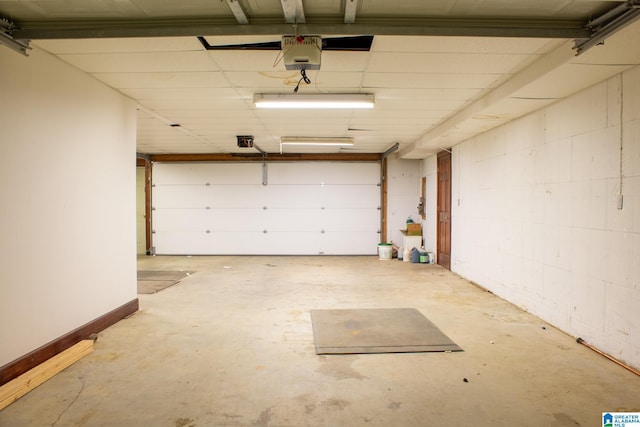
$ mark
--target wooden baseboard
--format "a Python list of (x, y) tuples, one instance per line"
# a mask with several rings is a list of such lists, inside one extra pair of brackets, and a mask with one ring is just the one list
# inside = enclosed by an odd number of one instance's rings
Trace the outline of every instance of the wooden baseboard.
[(78, 343), (44, 362), (0, 387), (0, 411), (62, 371), (76, 362), (86, 355), (93, 351), (93, 340), (83, 340)]
[(137, 298), (113, 310), (60, 337), (1, 367), (0, 368), (0, 386), (14, 379), (56, 355), (71, 347), (84, 339), (88, 339), (91, 335), (99, 332), (116, 323), (122, 319), (136, 312), (139, 308), (139, 302)]

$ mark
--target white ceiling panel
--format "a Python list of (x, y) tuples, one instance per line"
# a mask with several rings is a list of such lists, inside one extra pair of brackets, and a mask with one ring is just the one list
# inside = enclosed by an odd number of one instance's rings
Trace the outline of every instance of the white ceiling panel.
[(204, 52), (184, 51), (182, 52), (140, 52), (136, 53), (76, 54), (65, 54), (59, 55), (63, 60), (89, 73), (142, 72), (167, 72), (190, 71), (215, 71), (219, 70)]
[(183, 87), (179, 88), (166, 88), (162, 89), (154, 88), (146, 88), (122, 89), (122, 92), (142, 102), (146, 101), (155, 100), (181, 101), (184, 100), (206, 100), (218, 102), (224, 102), (231, 101), (238, 102), (236, 90), (229, 88), (196, 87)]
[(356, 52), (350, 51), (344, 52), (328, 51), (324, 51), (321, 60), (322, 63), (321, 70), (339, 71), (364, 71), (369, 58), (369, 52)]
[[(236, 87), (249, 88), (253, 89), (258, 88), (280, 89), (285, 92), (293, 90), (300, 80), (301, 76), (299, 71), (293, 70), (291, 71), (247, 72), (227, 72), (226, 75), (231, 83)], [(306, 85), (303, 81), (300, 86), (301, 91), (318, 87), (347, 88), (359, 87), (362, 77), (362, 73), (356, 72), (337, 72), (320, 70), (318, 71), (307, 71), (307, 75), (311, 81), (311, 85)]]
[(117, 53), (179, 52), (190, 51), (203, 51), (203, 47), (196, 37), (166, 37), (146, 38), (143, 37), (139, 38), (125, 38), (84, 39), (68, 40), (39, 40), (33, 43), (46, 50), (55, 54)]
[[(385, 0), (359, 0), (354, 25), (344, 26), (344, 0), (319, 0), (303, 3), (307, 22), (320, 23), (329, 34), (315, 33), (327, 38), (344, 37), (363, 24), (374, 37), (371, 51), (330, 51), (326, 39), (319, 71), (307, 70), (311, 84), (300, 83), (299, 93), (374, 93), (377, 102), (373, 110), (304, 111), (256, 110), (252, 102), (255, 92), (291, 93), (300, 80), (300, 71), (285, 69), (280, 50), (206, 50), (195, 35), (204, 34), (209, 45), (232, 45), (281, 41), (282, 33), (294, 34), (294, 25), (285, 24), (281, 0), (239, 0), (250, 23), (239, 25), (225, 1), (189, 0), (177, 2), (150, 0), (48, 0), (39, 2), (0, 0), (0, 14), (39, 28), (50, 27), (51, 41), (36, 36), (32, 46), (44, 49), (137, 101), (141, 107), (138, 113), (138, 151), (150, 153), (247, 152), (236, 147), (236, 134), (252, 134), (263, 149), (278, 151), (280, 136), (353, 136), (357, 142), (354, 152), (383, 152), (398, 141), (403, 158), (419, 158), (536, 109), (640, 63), (640, 23), (635, 22), (576, 58), (567, 37), (555, 38), (529, 30), (530, 37), (459, 37), (462, 21), (491, 30), (489, 23), (506, 23), (503, 30), (522, 29), (524, 19), (540, 27), (562, 27), (563, 20), (584, 24), (623, 2), (600, 0), (408, 0), (396, 3)], [(415, 31), (431, 29), (427, 23), (435, 18), (451, 36), (389, 35), (389, 29), (415, 26)], [(311, 29), (313, 24), (300, 24), (298, 30)], [(85, 32), (85, 36), (73, 39), (77, 31)], [(122, 38), (117, 31), (134, 33)]]
[(165, 117), (169, 117), (176, 121), (182, 122), (190, 120), (197, 122), (201, 120), (206, 120), (210, 118), (216, 118), (217, 120), (236, 121), (242, 121), (251, 120), (256, 117), (255, 111), (247, 109), (243, 111), (244, 110), (212, 109), (183, 109), (179, 110), (175, 109), (170, 110), (160, 109), (156, 109), (155, 113)]
[(396, 53), (401, 52), (424, 53), (462, 53), (485, 54), (515, 54), (526, 55), (547, 50), (559, 42), (555, 40), (538, 38), (509, 38), (487, 37), (431, 37), (409, 36), (376, 36), (373, 48), (375, 52), (391, 52)]
[(414, 97), (417, 101), (424, 100), (461, 100), (466, 101), (471, 99), (478, 95), (481, 91), (481, 89), (446, 88), (438, 89), (425, 89), (385, 88), (376, 90), (376, 100), (390, 100), (394, 99), (401, 100), (405, 100), (410, 97)]
[(166, 100), (168, 99), (157, 99), (139, 100), (140, 104), (155, 111), (160, 110), (166, 107), (169, 103), (172, 108), (182, 109), (184, 112), (204, 109), (213, 110), (225, 110), (229, 111), (234, 110), (244, 110), (248, 107), (243, 100), (235, 98), (236, 99), (228, 98), (224, 99), (220, 98), (179, 99)]
[(383, 98), (378, 98), (376, 101), (376, 108), (380, 108), (386, 110), (396, 110), (400, 111), (405, 110), (411, 110), (434, 111), (449, 112), (460, 108), (467, 102), (463, 100), (439, 100), (415, 98), (407, 99), (403, 99), (395, 98), (391, 99)]
[(186, 88), (227, 87), (231, 86), (223, 73), (218, 71), (202, 71), (200, 72), (156, 72), (150, 73), (146, 72), (126, 73), (94, 73), (93, 75), (110, 86), (120, 89), (156, 89), (179, 88)]
[(284, 71), (286, 67), (277, 63), (277, 58), (280, 52), (274, 51), (237, 50), (231, 50), (227, 51), (207, 51), (206, 53), (210, 58), (211, 62), (216, 64), (222, 69), (226, 71), (250, 71), (254, 72), (267, 71)]
[(490, 54), (472, 54), (426, 53), (419, 54), (411, 53), (383, 53), (372, 53), (370, 62), (367, 69), (368, 72), (418, 73), (459, 73), (465, 70), (471, 70), (475, 73), (486, 74), (507, 73), (514, 69), (523, 62), (530, 58), (526, 55)]
[(421, 89), (425, 88), (454, 89), (483, 89), (491, 86), (504, 75), (496, 73), (492, 74), (468, 74), (460, 73), (456, 74), (446, 73), (380, 73), (368, 72), (364, 77), (363, 88), (416, 88)]

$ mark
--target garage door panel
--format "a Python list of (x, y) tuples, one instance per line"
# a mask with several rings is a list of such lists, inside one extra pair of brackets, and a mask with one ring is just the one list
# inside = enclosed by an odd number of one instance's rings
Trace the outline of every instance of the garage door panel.
[(157, 254), (209, 254), (312, 255), (325, 253), (336, 254), (376, 254), (379, 235), (380, 209), (379, 165), (375, 163), (310, 162), (269, 164), (267, 185), (262, 185), (262, 164), (222, 164), (216, 163), (194, 164), (154, 164), (153, 211), (154, 245)]
[(206, 254), (210, 251), (212, 244), (211, 235), (201, 231), (186, 232), (184, 231), (168, 231), (158, 232), (154, 233), (154, 245), (156, 249), (155, 253), (159, 255), (186, 255), (191, 254), (195, 255)]
[(295, 184), (291, 185), (277, 184), (270, 184), (265, 187), (265, 196), (264, 205), (270, 208), (319, 208), (321, 204), (320, 198), (322, 193), (322, 188), (318, 185), (301, 185)]
[(153, 164), (153, 183), (156, 185), (203, 185), (222, 182), (230, 184), (241, 185), (261, 185), (262, 181), (262, 165), (253, 163), (232, 163), (227, 164), (221, 163), (185, 163), (181, 164), (171, 163), (161, 163), (157, 162)]
[(258, 254), (265, 255), (277, 254), (284, 255), (318, 255), (320, 251), (319, 244), (319, 239), (320, 233), (307, 231), (297, 232), (292, 232), (276, 231), (274, 232), (269, 232), (264, 235), (264, 241), (266, 244), (261, 247), (262, 251)]
[(372, 208), (377, 209), (380, 204), (380, 189), (378, 186), (364, 185), (336, 185), (332, 186), (327, 186), (323, 188), (322, 197), (323, 206), (329, 208), (338, 207), (361, 208)]
[(210, 206), (214, 208), (255, 208), (263, 206), (265, 198), (263, 194), (262, 185), (211, 185), (208, 197)]
[(153, 211), (154, 225), (154, 232), (161, 232), (169, 231), (176, 232), (181, 231), (190, 232), (197, 231), (206, 232), (207, 226), (211, 221), (211, 215), (206, 209), (157, 209)]
[(323, 216), (323, 212), (318, 208), (313, 209), (269, 209), (263, 212), (256, 220), (260, 225), (261, 228), (269, 231), (290, 232), (319, 232)]
[[(377, 185), (379, 182), (379, 165), (375, 163), (317, 162), (301, 162), (299, 163), (282, 163), (269, 165), (269, 183), (274, 185), (295, 183), (300, 184), (314, 185), (353, 184), (370, 184)], [(326, 172), (330, 169), (330, 173)]]
[(169, 209), (192, 208), (202, 208), (206, 207), (206, 201), (208, 197), (208, 193), (207, 188), (203, 185), (156, 185), (153, 189), (153, 207), (156, 209)]
[(208, 224), (209, 229), (214, 231), (237, 232), (250, 231), (255, 232), (262, 231), (262, 229), (256, 221), (256, 217), (262, 213), (261, 209), (240, 209), (231, 208), (227, 209), (211, 209), (210, 221)]
[(360, 209), (328, 209), (324, 211), (322, 219), (322, 228), (328, 231), (337, 232), (341, 231), (346, 232), (356, 231), (363, 232), (377, 233), (380, 227), (380, 224), (377, 211), (374, 212), (370, 210)]
[[(377, 252), (377, 246), (379, 242), (379, 238), (377, 234), (372, 234), (369, 232), (353, 231), (351, 232), (327, 232), (323, 234), (320, 243), (321, 252), (325, 255), (351, 255), (374, 254)], [(348, 237), (351, 244), (345, 246), (345, 236)]]

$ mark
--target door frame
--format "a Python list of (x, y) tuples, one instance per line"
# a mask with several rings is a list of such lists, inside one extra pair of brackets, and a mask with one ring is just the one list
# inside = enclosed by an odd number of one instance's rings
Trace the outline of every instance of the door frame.
[[(437, 155), (437, 175), (436, 198), (437, 202), (436, 229), (436, 256), (438, 264), (450, 270), (451, 268), (450, 260), (451, 256), (451, 234), (452, 227), (451, 214), (452, 206), (451, 202), (452, 188), (452, 155), (451, 150), (442, 150)], [(444, 197), (444, 206), (442, 206), (443, 200), (440, 193), (441, 159), (448, 159), (449, 167), (448, 185)], [(447, 215), (448, 228), (445, 231), (446, 235), (445, 238), (448, 242), (448, 252), (446, 258), (440, 256), (444, 243), (441, 234), (441, 215)]]
[(145, 157), (136, 157), (136, 167), (144, 167), (145, 169), (145, 243), (145, 251), (147, 255), (151, 255), (151, 248), (152, 244), (151, 239), (151, 169), (151, 160)]

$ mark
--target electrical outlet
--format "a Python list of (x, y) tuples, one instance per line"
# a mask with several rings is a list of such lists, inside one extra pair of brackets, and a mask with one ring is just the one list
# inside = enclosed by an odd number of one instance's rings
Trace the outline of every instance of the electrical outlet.
[(623, 195), (618, 195), (617, 198), (617, 208), (618, 210), (622, 210), (623, 208)]

